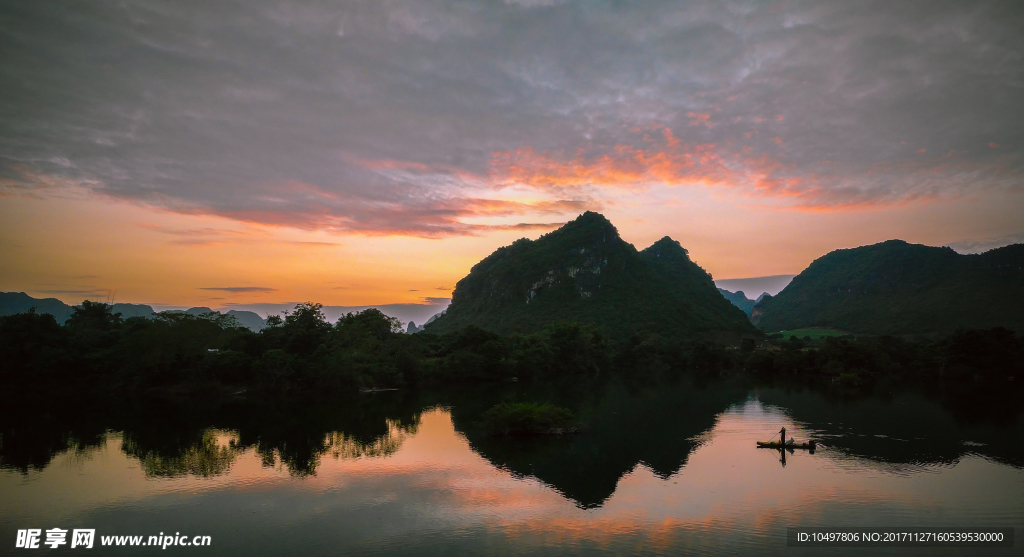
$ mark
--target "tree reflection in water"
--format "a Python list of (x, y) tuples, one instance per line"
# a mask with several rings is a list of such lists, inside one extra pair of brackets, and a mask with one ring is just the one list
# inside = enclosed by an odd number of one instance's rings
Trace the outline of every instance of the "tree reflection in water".
[[(663, 479), (679, 472), (713, 431), (719, 414), (757, 400), (824, 443), (815, 458), (854, 459), (910, 473), (931, 465), (947, 465), (973, 453), (1013, 466), (1024, 467), (1022, 405), (1006, 404), (1020, 398), (1020, 390), (967, 397), (963, 388), (950, 387), (944, 392), (956, 394), (953, 406), (944, 395), (924, 391), (852, 393), (807, 385), (754, 384), (743, 378), (720, 379), (705, 384), (686, 378), (647, 384), (610, 380), (567, 385), (508, 383), (438, 391), (414, 390), (328, 399), (216, 401), (212, 403), (153, 401), (127, 407), (110, 404), (56, 404), (47, 413), (32, 405), (0, 407), (0, 467), (26, 473), (45, 468), (55, 455), (71, 452), (74, 460), (86, 460), (116, 432), (121, 432), (121, 450), (139, 462), (147, 478), (190, 476), (209, 477), (228, 473), (241, 454), (253, 450), (267, 467), (281, 468), (297, 478), (316, 474), (323, 459), (384, 458), (395, 454), (419, 428), (421, 413), (442, 406), (450, 410), (453, 424), (475, 453), (517, 477), (536, 477), (582, 508), (601, 507), (616, 490), (621, 478), (641, 464)], [(499, 402), (529, 402), (567, 407), (586, 428), (579, 435), (514, 438), (488, 436), (479, 428), (481, 414)], [(993, 412), (991, 402), (998, 401), (1002, 412)]]
[(146, 448), (127, 435), (123, 438), (121, 448), (124, 453), (140, 461), (143, 471), (147, 477), (174, 477), (188, 475), (207, 477), (219, 475), (227, 472), (237, 456), (241, 452), (230, 432), (211, 429), (202, 433), (201, 439), (195, 444), (187, 447), (177, 455), (168, 455)]

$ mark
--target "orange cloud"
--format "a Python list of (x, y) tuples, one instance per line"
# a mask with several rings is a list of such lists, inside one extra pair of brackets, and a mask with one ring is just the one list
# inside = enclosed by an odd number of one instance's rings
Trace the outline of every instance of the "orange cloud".
[[(440, 238), (457, 235), (474, 235), (494, 230), (507, 230), (552, 229), (561, 226), (561, 222), (525, 222), (510, 224), (475, 224), (462, 222), (470, 218), (495, 218), (535, 214), (554, 215), (580, 212), (600, 204), (581, 200), (546, 200), (527, 202), (482, 198), (455, 198), (421, 201), (414, 203), (390, 202), (371, 202), (363, 199), (343, 198), (344, 207), (304, 203), (294, 206), (284, 206), (280, 210), (216, 211), (217, 215), (248, 223), (293, 227), (299, 229), (351, 233), (373, 236), (408, 236), (428, 238)], [(189, 213), (215, 213), (204, 209), (197, 209)], [(315, 187), (306, 185), (311, 192)]]
[(520, 184), (551, 192), (580, 189), (592, 186), (627, 189), (641, 189), (652, 183), (676, 185), (703, 183), (710, 184), (728, 179), (730, 172), (715, 151), (715, 144), (683, 145), (670, 131), (665, 130), (666, 148), (641, 149), (627, 145), (617, 145), (608, 152), (592, 157), (579, 150), (568, 160), (556, 153), (541, 153), (528, 146), (514, 151), (492, 153), (492, 176), (498, 185)]
[[(772, 208), (808, 211), (844, 211), (880, 208), (938, 199), (944, 195), (956, 195), (956, 188), (950, 189), (949, 178), (968, 176), (978, 170), (970, 161), (957, 159), (958, 152), (950, 152), (941, 160), (924, 159), (887, 161), (856, 171), (841, 168), (833, 161), (824, 161), (808, 168), (767, 154), (751, 156), (752, 148), (745, 146), (736, 151), (710, 143), (683, 143), (669, 129), (663, 128), (661, 142), (639, 141), (639, 146), (620, 144), (602, 150), (593, 146), (568, 154), (560, 151), (540, 151), (528, 146), (512, 151), (492, 152), (491, 179), (495, 187), (514, 185), (530, 187), (552, 194), (578, 196), (585, 193), (597, 196), (601, 190), (641, 191), (652, 185), (683, 186), (699, 185), (729, 190), (742, 197), (779, 199), (785, 202)], [(784, 145), (782, 137), (773, 137), (773, 143)], [(905, 186), (897, 188), (890, 186), (897, 179)], [(989, 164), (990, 174), (999, 169)]]
[(687, 115), (690, 119), (690, 125), (692, 126), (703, 125), (709, 128), (715, 126), (709, 122), (710, 114), (708, 113), (704, 113), (688, 112)]

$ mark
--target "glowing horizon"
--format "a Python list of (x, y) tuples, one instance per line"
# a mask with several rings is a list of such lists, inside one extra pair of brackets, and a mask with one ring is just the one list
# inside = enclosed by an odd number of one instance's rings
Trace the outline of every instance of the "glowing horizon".
[(829, 251), (893, 239), (977, 251), (1024, 240), (1021, 82), (1024, 76), (1021, 14), (990, 3), (921, 8), (927, 18), (885, 6), (861, 13), (844, 4), (734, 6), (653, 2), (620, 8), (571, 0), (513, 1), (478, 7), (445, 1), (277, 6), (256, 1), (237, 7), (174, 8), (146, 0), (88, 11), (36, 3), (0, 22), (0, 39), (9, 55), (0, 110), (0, 289), (76, 303), (117, 292), (117, 301), (184, 307), (310, 301), (346, 306), (421, 303), (446, 296), (478, 260), (521, 237), (536, 238), (588, 209), (603, 213), (638, 250), (668, 234), (718, 280), (796, 273)]

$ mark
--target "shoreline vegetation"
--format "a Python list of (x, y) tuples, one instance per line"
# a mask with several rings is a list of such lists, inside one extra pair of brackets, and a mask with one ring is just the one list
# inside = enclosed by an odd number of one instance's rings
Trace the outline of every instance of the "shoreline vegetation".
[(123, 318), (107, 304), (85, 301), (62, 326), (50, 315), (31, 312), (0, 317), (0, 348), (5, 358), (0, 384), (10, 396), (52, 395), (56, 392), (105, 392), (167, 396), (275, 396), (315, 392), (354, 393), (428, 385), (464, 385), (508, 381), (579, 381), (600, 376), (619, 375), (633, 379), (673, 377), (685, 374), (704, 376), (747, 374), (763, 378), (790, 377), (854, 389), (884, 384), (962, 381), (1016, 390), (1024, 380), (1024, 338), (1007, 329), (962, 330), (941, 338), (908, 340), (891, 336), (825, 336), (772, 334), (760, 339), (744, 338), (732, 344), (666, 338), (653, 331), (612, 342), (601, 329), (577, 323), (555, 322), (531, 334), (496, 334), (474, 326), (440, 335), (424, 332), (413, 335), (402, 332), (401, 322), (374, 309), (345, 315), (333, 324), (326, 321), (320, 304), (304, 303), (283, 317), (272, 316), (264, 330), (255, 333), (216, 311), (200, 316), (165, 312), (153, 318)]
[[(61, 327), (52, 316), (33, 312), (0, 317), (0, 438), (0, 469), (42, 470), (60, 453), (88, 454), (118, 435), (122, 451), (138, 460), (147, 477), (223, 474), (242, 451), (253, 448), (267, 466), (283, 465), (293, 476), (313, 475), (327, 455), (376, 456), (391, 454), (417, 429), (421, 413), (442, 407), (475, 450), (499, 468), (540, 478), (586, 509), (599, 505), (613, 493), (618, 479), (640, 462), (652, 463), (666, 476), (678, 470), (721, 411), (756, 396), (767, 404), (794, 405), (827, 436), (838, 411), (844, 422), (882, 420), (903, 439), (918, 439), (921, 427), (943, 430), (906, 448), (859, 436), (843, 440), (837, 450), (880, 460), (918, 461), (925, 452), (935, 462), (950, 462), (973, 450), (1018, 467), (1024, 462), (1013, 432), (1022, 417), (1022, 338), (1007, 329), (961, 331), (945, 338), (905, 340), (891, 337), (763, 338), (722, 345), (700, 340), (678, 341), (647, 333), (611, 343), (598, 329), (572, 323), (554, 323), (533, 334), (499, 335), (473, 327), (442, 335), (402, 333), (398, 321), (372, 309), (328, 323), (317, 304), (304, 304), (257, 334), (220, 315), (167, 314), (154, 318), (120, 318), (105, 304), (86, 302)], [(217, 442), (214, 429), (236, 431), (230, 443)], [(589, 454), (613, 454), (592, 469)], [(959, 444), (966, 437), (983, 444), (983, 449)], [(947, 436), (949, 428), (964, 432), (965, 437)], [(585, 459), (589, 476), (579, 475)], [(669, 437), (685, 441), (665, 445)]]

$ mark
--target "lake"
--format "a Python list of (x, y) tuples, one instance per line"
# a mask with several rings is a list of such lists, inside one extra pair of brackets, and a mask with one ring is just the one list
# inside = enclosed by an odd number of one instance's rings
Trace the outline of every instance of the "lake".
[[(167, 552), (231, 555), (496, 555), (520, 554), (655, 555), (979, 554), (978, 549), (792, 548), (786, 546), (787, 527), (908, 527), (1015, 528), (1016, 547), (984, 549), (983, 555), (1024, 555), (1024, 423), (1019, 408), (987, 409), (949, 393), (904, 391), (861, 394), (835, 389), (751, 384), (740, 380), (697, 382), (686, 380), (630, 385), (609, 381), (562, 388), (509, 383), (461, 392), (395, 391), (339, 399), (270, 401), (109, 401), (4, 411), (0, 452), (0, 530), (6, 538), (1, 554), (23, 554), (14, 544), (18, 529), (52, 529), (96, 529), (95, 555), (151, 553), (154, 547), (103, 547), (100, 538), (108, 536), (210, 536), (210, 547), (167, 547)], [(479, 415), (498, 401), (528, 401), (557, 403), (573, 410), (585, 430), (577, 435), (517, 438), (491, 437), (479, 430)], [(754, 442), (771, 438), (782, 427), (796, 440), (819, 439), (816, 452), (757, 449)]]

